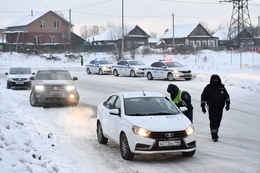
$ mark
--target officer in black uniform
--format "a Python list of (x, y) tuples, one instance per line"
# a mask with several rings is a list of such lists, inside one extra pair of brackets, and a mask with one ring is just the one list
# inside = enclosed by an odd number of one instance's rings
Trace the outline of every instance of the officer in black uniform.
[(205, 115), (206, 111), (206, 105), (208, 109), (210, 123), (210, 127), (212, 139), (215, 142), (217, 142), (219, 137), (218, 134), (219, 129), (222, 118), (224, 106), (227, 112), (230, 108), (230, 98), (228, 93), (225, 87), (221, 82), (220, 78), (217, 74), (213, 74), (210, 79), (210, 83), (205, 87), (201, 95), (201, 105), (202, 111)]

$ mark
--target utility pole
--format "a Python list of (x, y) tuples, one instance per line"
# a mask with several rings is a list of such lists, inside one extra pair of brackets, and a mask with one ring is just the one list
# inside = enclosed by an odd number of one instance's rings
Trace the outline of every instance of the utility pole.
[[(175, 38), (174, 31), (174, 12), (172, 15), (172, 23), (173, 21), (172, 25), (173, 23), (172, 29), (173, 27), (172, 31), (173, 29), (173, 50), (174, 48), (175, 49), (175, 45), (174, 47), (175, 43), (174, 36)], [(175, 50), (174, 50), (174, 51), (175, 51)]]
[(69, 9), (69, 49), (71, 52), (71, 9)]
[(122, 48), (121, 55), (121, 59), (124, 60), (124, 0), (122, 0)]

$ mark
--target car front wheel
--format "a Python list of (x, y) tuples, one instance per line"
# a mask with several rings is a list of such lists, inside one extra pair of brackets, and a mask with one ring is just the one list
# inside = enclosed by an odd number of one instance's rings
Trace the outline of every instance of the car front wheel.
[(125, 134), (122, 134), (120, 138), (120, 145), (121, 155), (123, 159), (128, 160), (132, 160), (134, 156), (134, 155), (130, 150), (130, 149), (127, 138)]
[(108, 140), (105, 136), (104, 138), (103, 131), (100, 121), (99, 123), (98, 121), (97, 126), (97, 138), (99, 143), (101, 144), (105, 144), (109, 141)]
[(170, 81), (173, 81), (174, 79), (173, 75), (174, 74), (170, 73), (167, 75), (167, 79)]
[(114, 70), (113, 72), (114, 76), (118, 76), (119, 75), (117, 70)]
[(35, 107), (39, 105), (35, 99), (33, 93), (31, 91), (30, 98), (29, 97), (31, 106), (34, 106)]
[(153, 80), (153, 77), (151, 73), (149, 71), (147, 74), (147, 79), (149, 80)]
[(87, 74), (91, 74), (91, 72), (89, 68), (86, 69)]
[(103, 73), (102, 69), (99, 69), (99, 75), (102, 75)]
[(135, 76), (135, 72), (136, 71), (132, 70), (131, 69), (130, 74), (131, 77), (135, 77), (136, 75)]

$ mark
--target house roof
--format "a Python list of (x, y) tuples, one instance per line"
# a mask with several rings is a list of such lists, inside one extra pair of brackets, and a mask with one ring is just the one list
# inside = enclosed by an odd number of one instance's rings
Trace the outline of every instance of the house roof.
[(221, 40), (228, 40), (228, 29), (222, 29), (220, 30), (219, 30), (213, 34), (214, 37), (218, 37), (220, 41)]
[[(122, 27), (120, 26), (116, 26), (118, 27), (113, 27), (109, 28), (102, 33), (102, 34), (94, 36), (87, 38), (87, 40), (93, 40), (94, 38), (94, 41), (100, 41), (113, 40), (117, 40), (122, 38)], [(124, 36), (133, 37), (142, 37), (141, 35), (129, 35), (130, 32), (137, 27), (141, 30), (144, 31), (137, 25), (126, 25), (124, 28)], [(142, 36), (144, 37), (146, 36)]]
[(32, 14), (28, 15), (21, 16), (21, 17), (15, 20), (6, 26), (6, 27), (10, 27), (25, 26), (29, 24), (46, 14), (50, 12), (58, 16), (64, 20), (64, 21), (69, 22), (66, 20), (65, 19), (54, 12), (50, 10), (51, 11), (43, 12), (36, 12)]
[[(175, 25), (174, 28), (174, 37), (177, 38), (181, 38), (186, 37), (199, 25), (194, 23), (193, 24), (189, 24)], [(173, 27), (167, 31), (162, 37), (163, 39), (172, 38), (173, 36)]]

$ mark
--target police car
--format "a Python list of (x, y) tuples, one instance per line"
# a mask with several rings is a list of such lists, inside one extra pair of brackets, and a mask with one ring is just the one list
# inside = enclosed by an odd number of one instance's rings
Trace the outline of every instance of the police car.
[(95, 59), (90, 61), (89, 64), (86, 65), (86, 72), (89, 74), (93, 73), (97, 73), (101, 75), (105, 73), (111, 73), (111, 67), (113, 63), (111, 60), (108, 60), (104, 58), (97, 58)]
[(165, 60), (160, 60), (151, 64), (151, 65), (146, 68), (145, 69), (145, 74), (148, 80), (153, 80), (153, 78), (161, 78), (166, 79), (170, 81), (177, 80), (189, 80), (191, 79), (193, 75), (191, 70), (186, 68), (181, 64), (179, 62), (173, 61), (171, 60), (173, 59), (163, 59)]
[(112, 65), (112, 72), (114, 76), (125, 75), (133, 77), (138, 76), (144, 76), (144, 71), (145, 65), (142, 61), (138, 60), (119, 60), (116, 65)]

